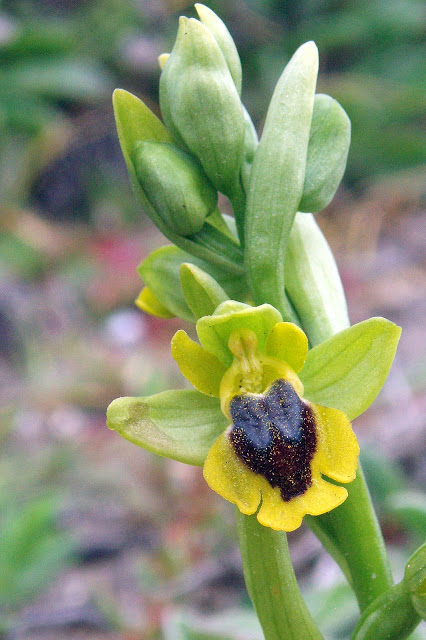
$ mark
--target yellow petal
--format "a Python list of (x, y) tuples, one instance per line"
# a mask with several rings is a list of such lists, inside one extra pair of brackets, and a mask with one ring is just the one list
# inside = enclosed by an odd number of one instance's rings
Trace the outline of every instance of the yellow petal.
[(338, 482), (347, 483), (355, 479), (359, 453), (359, 446), (355, 435), (348, 419), (344, 413), (336, 409), (328, 408), (311, 403), (316, 418), (318, 442), (315, 457), (315, 463), (323, 474)]
[(174, 314), (172, 313), (158, 300), (149, 287), (144, 287), (135, 301), (136, 306), (148, 314), (163, 318), (169, 318), (174, 317)]
[(279, 488), (272, 488), (265, 479), (262, 488), (262, 504), (257, 516), (259, 522), (276, 530), (282, 530), (287, 532), (295, 530), (301, 525), (303, 517), (308, 514), (317, 516), (330, 511), (339, 506), (347, 497), (348, 493), (346, 489), (332, 484), (323, 480), (319, 474), (314, 474), (312, 486), (308, 488), (304, 494), (287, 501), (282, 500)]
[(308, 352), (308, 341), (304, 332), (294, 324), (289, 322), (279, 322), (274, 326), (267, 339), (266, 344), (266, 354), (272, 357), (284, 361), (297, 373), (302, 369)]
[(288, 532), (296, 529), (302, 524), (302, 519), (306, 512), (301, 509), (297, 497), (287, 502), (283, 501), (278, 487), (272, 488), (266, 480), (262, 478), (263, 482), (262, 487), (262, 503), (257, 518), (260, 524), (267, 526), (275, 530)]
[(263, 478), (249, 470), (237, 456), (233, 449), (226, 432), (225, 431), (215, 442), (209, 451), (204, 466), (204, 477), (210, 488), (227, 500), (237, 505), (242, 514), (249, 515), (255, 513), (259, 505), (261, 496), (260, 488), (262, 484)]
[(171, 343), (171, 350), (172, 356), (177, 363), (181, 372), (191, 383), (197, 389), (204, 394), (216, 397), (219, 397), (220, 382), (226, 371), (226, 367), (213, 355), (207, 351), (187, 335), (185, 331), (179, 330), (173, 337)]
[[(256, 517), (262, 526), (267, 526), (275, 530), (288, 532), (296, 529), (301, 525), (303, 517), (307, 514), (318, 515), (328, 512), (337, 507), (346, 499), (348, 494), (346, 488), (331, 484), (323, 479), (317, 469), (313, 469), (313, 479), (312, 484), (304, 494), (288, 501), (283, 501), (279, 487), (273, 488), (262, 475), (252, 472), (239, 458), (234, 451), (226, 432), (215, 441), (208, 454), (204, 466), (204, 476), (211, 489), (227, 500), (236, 505), (243, 514), (250, 515), (256, 512), (261, 500), (261, 505)], [(315, 457), (313, 463), (317, 463)]]

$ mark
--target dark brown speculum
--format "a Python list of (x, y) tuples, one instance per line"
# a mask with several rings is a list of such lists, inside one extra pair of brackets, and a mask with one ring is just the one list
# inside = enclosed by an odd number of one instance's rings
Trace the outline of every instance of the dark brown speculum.
[(272, 487), (279, 487), (283, 501), (288, 501), (297, 496), (303, 495), (312, 483), (311, 463), (316, 449), (317, 440), (315, 418), (311, 407), (302, 400), (287, 381), (279, 378), (264, 395), (248, 394), (235, 396), (230, 403), (230, 409), (233, 425), (229, 435), (233, 448), (240, 459), (254, 472), (262, 475)]

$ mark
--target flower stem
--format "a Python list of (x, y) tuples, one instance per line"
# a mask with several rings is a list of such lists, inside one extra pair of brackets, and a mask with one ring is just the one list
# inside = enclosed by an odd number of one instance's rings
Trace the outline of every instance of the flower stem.
[(330, 512), (317, 517), (316, 522), (322, 529), (327, 531), (344, 557), (351, 576), (351, 580), (361, 611), (362, 611), (374, 600), (392, 587), (393, 581), (382, 533), (371, 500), (367, 485), (360, 465), (359, 465), (356, 478), (351, 484), (347, 486), (349, 495), (346, 501), (338, 508)]
[(265, 640), (322, 640), (322, 636), (310, 614), (301, 595), (294, 572), (289, 553), (286, 534), (263, 526), (258, 523), (256, 516), (245, 516), (236, 509), (237, 523), (246, 585), (264, 633)]

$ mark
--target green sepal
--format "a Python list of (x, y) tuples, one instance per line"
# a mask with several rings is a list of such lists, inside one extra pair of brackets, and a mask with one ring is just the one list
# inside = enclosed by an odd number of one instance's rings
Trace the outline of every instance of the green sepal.
[(326, 240), (314, 218), (311, 214), (305, 214), (298, 212), (291, 231), (285, 259), (286, 287), (288, 295), (313, 346), (323, 341), (327, 337), (349, 326), (347, 307), (344, 291), (334, 257)]
[(318, 94), (315, 97), (310, 134), (307, 156), (303, 195), (299, 205), (299, 211), (306, 212), (318, 212), (328, 205), (332, 200), (345, 171), (351, 136), (351, 126), (350, 121), (346, 113), (339, 103), (328, 95)]
[[(119, 140), (129, 173), (134, 192), (145, 212), (162, 233), (174, 244), (192, 255), (218, 265), (232, 273), (243, 273), (242, 266), (229, 257), (228, 252), (233, 256), (237, 254), (228, 238), (219, 236), (213, 238), (213, 249), (209, 244), (209, 232), (200, 231), (203, 235), (199, 243), (196, 233), (190, 238), (182, 237), (167, 226), (151, 204), (147, 196), (140, 185), (133, 164), (132, 153), (136, 143), (142, 140), (171, 143), (172, 139), (167, 130), (161, 122), (140, 99), (128, 92), (120, 89), (116, 89), (113, 96), (114, 111)], [(221, 250), (217, 251), (218, 246)]]
[(125, 397), (114, 400), (109, 406), (107, 412), (107, 426), (128, 440), (139, 446), (159, 455), (192, 465), (202, 466), (209, 450), (214, 441), (227, 428), (227, 421), (220, 409), (219, 400), (205, 395), (195, 390), (178, 390), (176, 391), (167, 391), (148, 397)]
[(318, 67), (318, 51), (313, 41), (300, 46), (287, 65), (275, 89), (268, 111), (262, 135), (254, 155), (245, 216), (245, 238), (247, 271), (256, 304), (268, 302), (274, 305), (288, 320), (291, 316), (284, 290), (284, 257), (290, 232), (303, 192), (306, 160)]
[(266, 304), (255, 307), (232, 300), (228, 300), (220, 305), (212, 315), (203, 317), (196, 323), (197, 332), (200, 342), (205, 349), (213, 354), (227, 366), (231, 365), (233, 358), (232, 354), (228, 347), (228, 342), (231, 332), (237, 329), (250, 329), (255, 333), (258, 339), (258, 348), (260, 352), (264, 352), (267, 337), (275, 324), (282, 321), (281, 314), (273, 306)]
[(419, 616), (424, 620), (426, 620), (426, 543), (425, 543), (416, 550), (407, 563), (404, 576), (404, 581), (410, 594), (412, 604)]
[(352, 640), (403, 640), (409, 637), (412, 632), (421, 620), (412, 605), (409, 592), (404, 580), (387, 591), (371, 603), (368, 608), (364, 611), (352, 635)]
[(216, 188), (230, 197), (234, 191), (242, 162), (244, 138), (244, 118), (241, 102), (235, 85), (224, 56), (215, 38), (206, 26), (197, 20), (180, 17), (176, 42), (160, 77), (160, 106), (166, 126), (179, 144), (183, 145), (199, 159), (207, 175)]
[(204, 173), (200, 165), (192, 156), (173, 144), (148, 141), (139, 141), (134, 147), (132, 156), (137, 177), (144, 192), (157, 213), (164, 223), (172, 232), (182, 236), (189, 236), (201, 230), (207, 217), (217, 208), (217, 192)]
[(190, 263), (183, 263), (180, 268), (180, 278), (181, 286), (185, 300), (197, 320), (204, 316), (212, 315), (216, 308), (223, 302), (229, 298), (226, 293), (213, 277), (195, 265)]
[(241, 61), (236, 47), (232, 37), (223, 21), (210, 9), (206, 6), (202, 4), (196, 3), (195, 8), (201, 21), (214, 37), (222, 52), (230, 72), (239, 95), (241, 94), (242, 76)]
[(182, 289), (180, 279), (180, 268), (183, 263), (189, 263), (194, 264), (215, 279), (225, 291), (228, 296), (234, 298), (242, 297), (244, 299), (247, 295), (247, 286), (243, 278), (232, 274), (216, 266), (194, 257), (174, 246), (166, 246), (155, 250), (139, 265), (138, 272), (144, 282), (151, 290), (160, 303), (172, 313), (187, 321), (195, 322), (196, 318), (186, 302)]
[(305, 396), (315, 403), (341, 410), (352, 420), (366, 410), (373, 402), (385, 382), (394, 358), (401, 331), (400, 327), (383, 318), (371, 318), (342, 331), (309, 351), (300, 377), (305, 389)]
[(167, 143), (173, 142), (170, 134), (162, 123), (139, 98), (122, 89), (116, 89), (113, 94), (113, 107), (119, 141), (129, 174), (133, 188), (147, 214), (151, 216), (152, 208), (138, 181), (132, 159), (132, 153), (135, 145), (138, 141), (145, 140)]

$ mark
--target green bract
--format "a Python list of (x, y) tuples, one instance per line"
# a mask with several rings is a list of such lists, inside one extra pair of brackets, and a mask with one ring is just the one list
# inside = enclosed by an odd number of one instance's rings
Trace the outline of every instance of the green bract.
[(344, 291), (333, 255), (327, 242), (313, 216), (309, 214), (297, 213), (290, 235), (288, 246), (285, 258), (286, 290), (295, 308), (304, 329), (309, 336), (311, 344), (315, 345), (337, 332), (349, 326), (349, 321)]
[(309, 42), (298, 49), (286, 67), (275, 89), (268, 111), (261, 139), (254, 155), (247, 200), (245, 240), (247, 273), (256, 303), (268, 301), (278, 308), (288, 320), (292, 317), (284, 289), (284, 256), (292, 225), (303, 193), (306, 159), (312, 115), (318, 67), (318, 53), (314, 42)]
[(243, 158), (244, 132), (244, 117), (241, 102), (227, 63), (219, 45), (209, 29), (200, 22), (194, 19), (180, 18), (179, 28), (175, 45), (161, 75), (160, 84), (160, 106), (165, 123), (175, 140), (191, 151), (200, 161), (207, 175), (216, 188), (230, 197), (235, 191)]
[(133, 159), (136, 172), (139, 182), (149, 201), (166, 226), (174, 233), (184, 236), (188, 236), (201, 230), (207, 217), (215, 210), (217, 203), (217, 192), (211, 184), (194, 158), (174, 145), (149, 141), (143, 141), (136, 144), (133, 153)]

